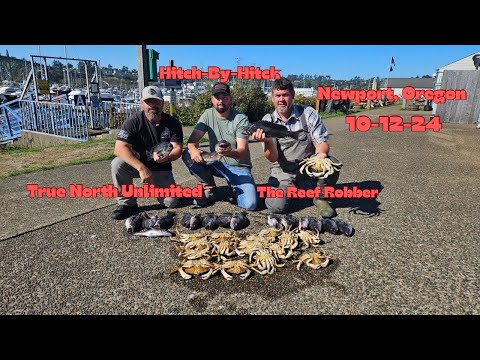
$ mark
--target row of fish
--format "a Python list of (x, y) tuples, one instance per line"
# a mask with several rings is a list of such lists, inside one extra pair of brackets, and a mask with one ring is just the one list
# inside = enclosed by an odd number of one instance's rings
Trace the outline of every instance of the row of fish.
[(208, 230), (214, 230), (219, 227), (228, 228), (235, 230), (241, 230), (249, 225), (249, 221), (245, 213), (239, 212), (235, 213), (225, 213), (218, 215), (212, 213), (208, 213), (203, 216), (199, 214), (195, 214), (185, 213), (181, 221), (180, 220), (181, 225), (191, 230), (195, 230), (203, 227)]
[(289, 229), (291, 230), (297, 228), (300, 230), (308, 230), (317, 231), (321, 233), (327, 232), (333, 234), (343, 234), (349, 237), (353, 235), (354, 231), (353, 225), (344, 220), (335, 218), (333, 219), (320, 219), (313, 217), (302, 217), (298, 220), (293, 214), (288, 214), (281, 216), (271, 214), (267, 216), (267, 221), (268, 225), (278, 230), (285, 229)]
[[(127, 233), (132, 235), (152, 237), (161, 236), (172, 236), (175, 234), (167, 230), (175, 225), (175, 219), (176, 213), (168, 210), (165, 216), (152, 216), (145, 211), (125, 219), (125, 226)], [(245, 213), (239, 212), (235, 213), (225, 213), (218, 215), (211, 213), (205, 215), (185, 213), (179, 223), (190, 230), (195, 230), (203, 227), (208, 230), (214, 230), (219, 227), (228, 228), (235, 230), (240, 230), (248, 226), (250, 222)]]

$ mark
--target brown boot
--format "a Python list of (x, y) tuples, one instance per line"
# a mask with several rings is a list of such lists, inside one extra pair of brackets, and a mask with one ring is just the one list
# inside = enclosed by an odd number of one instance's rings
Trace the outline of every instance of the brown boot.
[(336, 216), (337, 215), (335, 211), (330, 205), (327, 200), (314, 198), (313, 201), (314, 205), (316, 206), (319, 211), (319, 215), (324, 218), (332, 218)]

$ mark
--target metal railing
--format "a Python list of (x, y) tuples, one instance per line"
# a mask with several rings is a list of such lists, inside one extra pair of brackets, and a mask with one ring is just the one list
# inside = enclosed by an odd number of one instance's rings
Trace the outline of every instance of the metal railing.
[(6, 141), (19, 138), (22, 130), (35, 132), (57, 136), (75, 140), (84, 141), (88, 140), (89, 136), (89, 131), (95, 129), (113, 129), (120, 128), (128, 117), (140, 109), (139, 104), (122, 102), (101, 102), (98, 107), (84, 106), (77, 106), (69, 103), (51, 102), (38, 102), (30, 100), (15, 100), (0, 106), (0, 141)]

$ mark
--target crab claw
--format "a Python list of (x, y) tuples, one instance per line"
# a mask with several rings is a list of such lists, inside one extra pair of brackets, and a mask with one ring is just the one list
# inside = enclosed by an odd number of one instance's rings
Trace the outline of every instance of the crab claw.
[(226, 280), (232, 280), (233, 278), (234, 277), (229, 274), (228, 274), (222, 267), (221, 272), (223, 276)]

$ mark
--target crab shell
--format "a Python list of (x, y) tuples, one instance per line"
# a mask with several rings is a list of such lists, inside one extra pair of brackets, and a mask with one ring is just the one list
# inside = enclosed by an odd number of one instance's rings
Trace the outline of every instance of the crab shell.
[(299, 259), (292, 262), (297, 263), (297, 270), (300, 270), (300, 268), (303, 263), (307, 266), (313, 269), (318, 269), (321, 267), (325, 267), (329, 264), (330, 260), (335, 258), (331, 255), (327, 255), (320, 250), (316, 250), (309, 252), (305, 253), (298, 258)]
[(209, 278), (217, 271), (214, 265), (208, 261), (204, 259), (199, 259), (195, 260), (188, 260), (182, 263), (182, 265), (171, 270), (171, 274), (178, 271), (182, 277), (187, 280), (192, 278), (192, 275), (199, 275), (204, 280)]
[(233, 278), (232, 274), (238, 275), (244, 281), (251, 273), (249, 266), (245, 261), (241, 260), (229, 260), (219, 266), (220, 271), (226, 280), (232, 280)]

